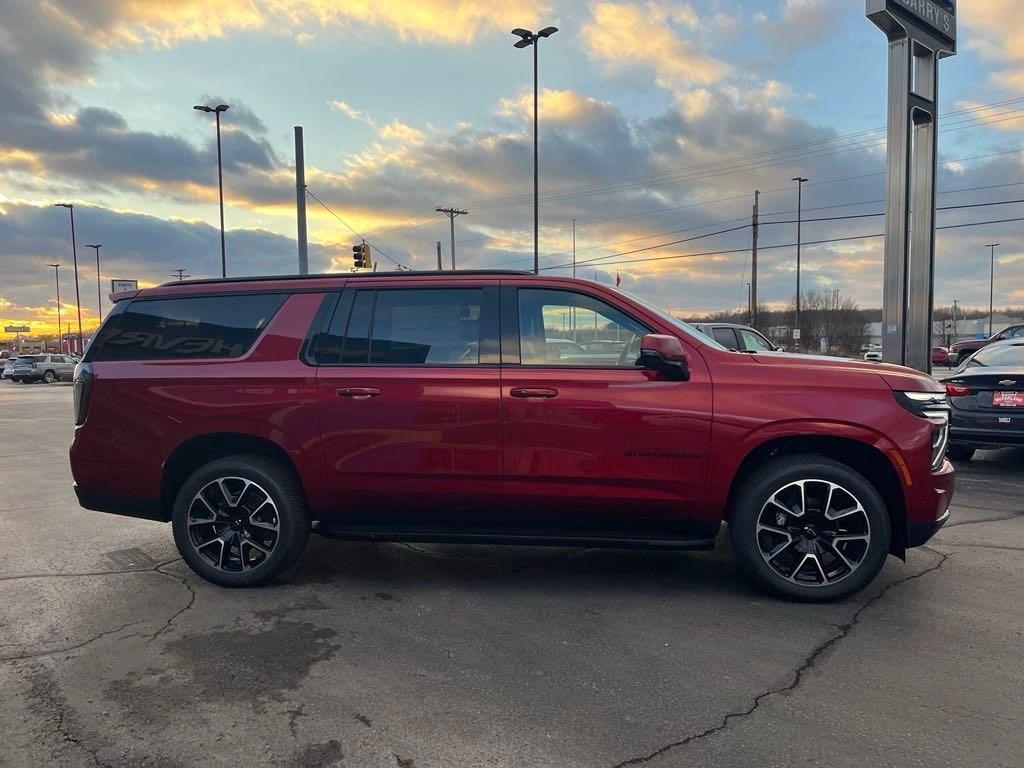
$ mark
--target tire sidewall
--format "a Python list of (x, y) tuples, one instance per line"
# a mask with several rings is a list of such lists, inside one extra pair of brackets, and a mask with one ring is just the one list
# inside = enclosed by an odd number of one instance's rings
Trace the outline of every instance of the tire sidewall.
[[(825, 602), (843, 599), (861, 590), (874, 580), (886, 561), (890, 549), (892, 533), (889, 513), (883, 500), (872, 484), (854, 470), (838, 462), (820, 456), (791, 456), (777, 459), (755, 472), (737, 496), (729, 520), (730, 537), (741, 571), (759, 587), (786, 598), (809, 602)], [(821, 587), (805, 587), (788, 581), (774, 571), (763, 559), (756, 538), (756, 521), (769, 496), (786, 485), (799, 480), (825, 480), (841, 485), (855, 495), (866, 511), (870, 525), (871, 537), (867, 554), (854, 573), (837, 583)]]
[(47, 384), (51, 384), (57, 381), (57, 377), (54, 372), (50, 371), (46, 371), (43, 376), (42, 381)]
[[(304, 502), (290, 473), (279, 464), (259, 456), (237, 456), (214, 460), (195, 471), (181, 486), (174, 502), (171, 522), (175, 542), (182, 557), (193, 570), (205, 579), (221, 586), (232, 587), (255, 586), (269, 582), (297, 559), (305, 547), (309, 534), (309, 524)], [(237, 477), (253, 481), (267, 491), (277, 507), (279, 524), (279, 538), (272, 552), (263, 562), (251, 569), (235, 572), (223, 571), (210, 564), (193, 546), (188, 533), (187, 518), (190, 505), (196, 494), (210, 482), (222, 477)]]

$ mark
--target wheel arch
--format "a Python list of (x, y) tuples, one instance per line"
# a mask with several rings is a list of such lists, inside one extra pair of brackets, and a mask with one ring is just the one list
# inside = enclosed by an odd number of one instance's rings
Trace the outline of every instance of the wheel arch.
[(772, 438), (758, 445), (748, 452), (735, 473), (730, 487), (726, 509), (726, 521), (731, 517), (734, 498), (745, 479), (760, 466), (781, 456), (800, 454), (811, 454), (820, 455), (842, 463), (858, 472), (876, 488), (885, 503), (891, 522), (892, 530), (891, 553), (901, 558), (905, 557), (907, 524), (906, 503), (902, 485), (893, 462), (876, 446), (853, 438), (822, 435), (791, 435)]
[(161, 477), (160, 494), (161, 507), (165, 520), (170, 520), (175, 497), (182, 483), (196, 470), (205, 464), (217, 459), (235, 455), (259, 455), (278, 462), (292, 474), (301, 490), (302, 486), (296, 465), (287, 450), (279, 444), (267, 438), (240, 432), (216, 432), (192, 437), (179, 444), (164, 463)]

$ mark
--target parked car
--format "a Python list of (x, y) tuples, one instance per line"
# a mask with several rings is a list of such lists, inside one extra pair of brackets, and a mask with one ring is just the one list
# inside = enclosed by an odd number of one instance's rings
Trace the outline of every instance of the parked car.
[(52, 354), (38, 354), (36, 355), (23, 355), (16, 358), (11, 376), (12, 380), (23, 383), (40, 382), (49, 384), (59, 380), (72, 380), (77, 360), (71, 356)]
[(582, 345), (585, 351), (589, 353), (596, 353), (613, 354), (620, 353), (625, 348), (626, 342), (618, 340), (594, 340), (586, 342)]
[(713, 339), (726, 348), (730, 350), (752, 353), (782, 351), (782, 348), (775, 345), (756, 329), (744, 325), (724, 323), (697, 323), (692, 326), (705, 335)]
[(863, 361), (870, 362), (881, 362), (883, 358), (882, 357), (882, 352), (878, 350), (872, 350), (864, 353)]
[(963, 362), (973, 353), (995, 342), (1018, 338), (1024, 338), (1024, 324), (1010, 326), (1002, 331), (985, 339), (974, 339), (953, 343), (949, 349), (949, 365), (956, 366)]
[(15, 357), (9, 357), (3, 360), (2, 372), (0, 370), (0, 379), (9, 379), (13, 376)]
[[(244, 586), (267, 583), (299, 558), (311, 532), (338, 539), (711, 549), (725, 520), (740, 569), (755, 585), (794, 600), (839, 600), (872, 582), (888, 556), (925, 543), (948, 518), (955, 471), (945, 457), (949, 408), (944, 388), (932, 378), (906, 368), (788, 354), (753, 355), (734, 352), (646, 302), (593, 282), (512, 272), (404, 273), (195, 280), (146, 289), (117, 301), (75, 373), (75, 435), (69, 455), (78, 499), (85, 508), (170, 522), (176, 544), (191, 569), (217, 585)], [(587, 367), (548, 354), (555, 319), (572, 309), (592, 312), (626, 344), (626, 356)]]
[(1024, 446), (1024, 338), (993, 343), (974, 353), (951, 375), (943, 380), (952, 405), (949, 456), (955, 460), (969, 461), (977, 449), (1010, 446)]
[(932, 349), (932, 355), (931, 360), (933, 366), (940, 366), (945, 367), (950, 364), (950, 356), (949, 351), (947, 348), (939, 346), (934, 346)]

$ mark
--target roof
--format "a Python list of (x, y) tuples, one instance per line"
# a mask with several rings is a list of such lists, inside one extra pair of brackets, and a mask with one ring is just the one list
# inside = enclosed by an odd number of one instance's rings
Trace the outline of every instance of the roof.
[(179, 281), (169, 281), (158, 287), (169, 287), (226, 283), (227, 284), (266, 281), (306, 280), (330, 278), (354, 279), (392, 277), (417, 277), (432, 276), (449, 278), (455, 276), (533, 276), (533, 272), (517, 270), (497, 270), (415, 271), (405, 270), (400, 271), (324, 273), (301, 275), (270, 275), (191, 279)]

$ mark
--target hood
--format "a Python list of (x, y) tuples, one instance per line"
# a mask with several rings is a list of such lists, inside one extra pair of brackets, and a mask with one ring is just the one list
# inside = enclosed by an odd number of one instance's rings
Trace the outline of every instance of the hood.
[(759, 364), (766, 365), (784, 366), (798, 370), (803, 369), (809, 377), (825, 371), (857, 375), (872, 375), (880, 377), (894, 391), (943, 392), (945, 388), (937, 381), (928, 375), (907, 367), (883, 363), (861, 361), (844, 358), (788, 353), (769, 353), (750, 356)]

